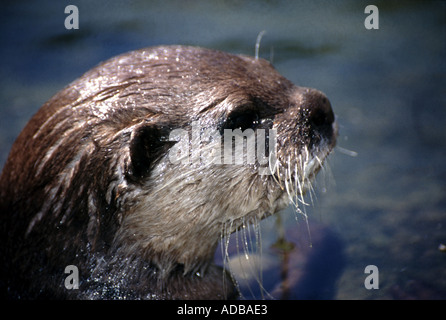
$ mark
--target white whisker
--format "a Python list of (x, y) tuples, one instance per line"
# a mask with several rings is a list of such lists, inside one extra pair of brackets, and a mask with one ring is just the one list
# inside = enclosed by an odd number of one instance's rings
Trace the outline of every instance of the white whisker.
[(358, 155), (358, 153), (352, 150), (347, 149), (339, 146), (337, 146), (336, 145), (335, 150), (337, 150), (341, 153), (352, 157), (357, 157)]

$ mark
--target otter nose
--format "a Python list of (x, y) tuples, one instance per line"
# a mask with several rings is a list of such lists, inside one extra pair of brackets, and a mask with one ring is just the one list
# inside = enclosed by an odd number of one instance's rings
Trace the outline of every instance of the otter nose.
[(308, 112), (308, 119), (310, 126), (314, 133), (317, 133), (317, 135), (327, 138), (331, 138), (333, 135), (333, 125), (335, 118), (330, 102), (326, 96), (321, 92), (317, 90), (313, 89), (307, 89), (303, 95), (303, 106)]

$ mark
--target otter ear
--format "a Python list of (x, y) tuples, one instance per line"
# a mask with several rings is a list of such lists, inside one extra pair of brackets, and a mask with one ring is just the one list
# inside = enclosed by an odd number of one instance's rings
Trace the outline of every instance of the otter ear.
[(130, 155), (131, 163), (127, 168), (126, 176), (132, 180), (138, 180), (142, 178), (147, 177), (153, 168), (156, 161), (176, 142), (168, 141), (169, 128), (164, 127), (160, 127), (154, 124), (148, 124), (136, 128), (132, 135), (130, 143)]

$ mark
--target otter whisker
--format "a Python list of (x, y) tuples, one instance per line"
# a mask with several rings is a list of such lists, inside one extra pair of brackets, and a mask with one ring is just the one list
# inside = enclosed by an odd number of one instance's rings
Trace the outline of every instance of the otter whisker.
[(351, 150), (338, 146), (337, 147), (336, 145), (335, 150), (337, 150), (341, 153), (351, 157), (356, 157), (358, 156), (358, 152)]
[[(229, 250), (230, 236), (233, 232), (233, 220), (229, 220), (223, 224), (223, 231), (221, 234), (221, 246), (223, 265), (223, 271), (222, 275), (223, 279), (223, 285), (227, 286), (226, 285), (226, 277), (225, 270), (230, 270), (230, 259)], [(232, 272), (229, 273), (232, 283), (237, 291), (239, 295), (241, 295), (239, 283)], [(235, 236), (237, 242), (237, 230)], [(238, 241), (236, 245), (238, 253)], [(229, 223), (229, 228), (228, 226)]]
[[(257, 217), (255, 217), (247, 224), (243, 223), (243, 227), (238, 230), (235, 238), (236, 244), (238, 265), (241, 277), (244, 279), (245, 289), (249, 292), (250, 296), (255, 296), (254, 292), (253, 283), (257, 284), (260, 290), (260, 294), (262, 299), (266, 297), (273, 298), (268, 291), (263, 285), (263, 266), (262, 262), (263, 256), (262, 243), (261, 228), (260, 223)], [(243, 252), (240, 251), (239, 244), (240, 240), (243, 247)]]
[(294, 193), (290, 185), (290, 180), (289, 176), (291, 171), (290, 168), (290, 156), (288, 156), (287, 167), (285, 171), (285, 179), (284, 179), (286, 190), (290, 203), (293, 203), (291, 204), (295, 205), (294, 198)]
[[(269, 169), (273, 179), (281, 188), (283, 191), (283, 187), (281, 184), (280, 180), (279, 167), (279, 163), (278, 159), (275, 159), (274, 153), (270, 153), (268, 163)], [(273, 157), (273, 155), (274, 156), (274, 160)]]
[(258, 60), (259, 58), (259, 52), (260, 46), (260, 42), (263, 36), (266, 32), (266, 30), (264, 30), (260, 32), (257, 37), (255, 47), (255, 59)]

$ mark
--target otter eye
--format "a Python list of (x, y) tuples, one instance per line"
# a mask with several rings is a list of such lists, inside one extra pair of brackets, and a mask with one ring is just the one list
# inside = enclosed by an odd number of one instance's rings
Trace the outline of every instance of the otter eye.
[(253, 110), (245, 109), (247, 110), (237, 110), (233, 111), (223, 123), (220, 130), (229, 129), (235, 130), (236, 129), (240, 129), (243, 131), (247, 129), (255, 129), (259, 124), (261, 119), (258, 113)]

